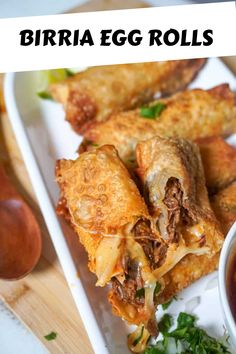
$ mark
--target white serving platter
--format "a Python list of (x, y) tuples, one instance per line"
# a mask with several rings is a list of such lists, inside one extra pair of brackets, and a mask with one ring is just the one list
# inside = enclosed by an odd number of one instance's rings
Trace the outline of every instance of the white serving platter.
[[(129, 328), (121, 319), (112, 315), (110, 306), (106, 298), (107, 289), (95, 288), (95, 277), (87, 270), (87, 259), (84, 251), (66, 226), (58, 218), (55, 212), (55, 207), (59, 193), (58, 187), (54, 180), (55, 161), (60, 158), (73, 158), (77, 156), (76, 151), (82, 138), (73, 132), (68, 124), (64, 119), (64, 113), (61, 105), (54, 102), (39, 99), (36, 94), (37, 90), (37, 72), (24, 72), (22, 73), (7, 73), (5, 79), (4, 92), (8, 113), (34, 188), (53, 243), (57, 253), (66, 278), (88, 334), (95, 353), (100, 354), (129, 354), (126, 342)], [(176, 315), (181, 311), (191, 310), (191, 299), (196, 298), (194, 312), (199, 318), (199, 324), (207, 328), (210, 334), (220, 336), (224, 333), (224, 323), (218, 295), (216, 271), (195, 283), (181, 293), (168, 309), (169, 313)], [(210, 60), (190, 87), (198, 87), (206, 89), (225, 82), (229, 83), (232, 89), (236, 91), (236, 81), (235, 77), (220, 60), (215, 58)], [(232, 136), (229, 141), (236, 146), (236, 136)], [(158, 316), (162, 315), (162, 310), (158, 310)]]

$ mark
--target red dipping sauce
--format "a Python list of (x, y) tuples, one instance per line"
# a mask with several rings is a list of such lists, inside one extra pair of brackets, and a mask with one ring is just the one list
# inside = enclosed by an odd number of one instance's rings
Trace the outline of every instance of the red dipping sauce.
[(227, 290), (228, 298), (233, 317), (236, 322), (236, 249), (234, 246), (234, 249), (230, 256), (229, 261), (229, 263), (227, 269)]

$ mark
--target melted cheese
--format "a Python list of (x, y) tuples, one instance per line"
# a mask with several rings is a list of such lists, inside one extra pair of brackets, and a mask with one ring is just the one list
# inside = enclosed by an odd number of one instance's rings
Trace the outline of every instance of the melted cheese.
[(153, 298), (157, 280), (150, 268), (149, 263), (144, 252), (142, 247), (140, 244), (136, 242), (132, 236), (128, 236), (130, 237), (127, 240), (127, 249), (129, 256), (130, 254), (131, 259), (135, 259), (138, 260), (140, 265), (142, 278), (144, 280), (145, 298), (145, 313), (149, 314), (150, 316), (151, 317), (155, 310)]
[[(139, 325), (135, 331), (128, 336), (128, 346), (131, 351), (136, 353), (140, 353), (144, 351), (146, 347), (148, 339), (149, 339), (150, 335), (148, 331), (142, 326), (144, 325)], [(136, 340), (137, 342), (136, 346), (135, 344), (134, 346)]]
[(101, 241), (96, 251), (95, 259), (96, 261), (96, 274), (98, 278), (96, 285), (99, 286), (105, 286), (110, 280), (113, 275), (115, 269), (118, 262), (120, 258), (122, 237), (118, 235), (114, 235), (112, 236), (104, 237)]

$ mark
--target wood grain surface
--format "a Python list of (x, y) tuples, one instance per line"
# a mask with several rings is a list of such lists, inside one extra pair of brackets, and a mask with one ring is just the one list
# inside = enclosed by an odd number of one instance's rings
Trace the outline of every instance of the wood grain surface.
[[(32, 273), (22, 280), (9, 282), (5, 281), (0, 281), (0, 296), (21, 319), (38, 337), (45, 345), (51, 353), (88, 354), (93, 353), (92, 349), (83, 325), (63, 275), (48, 233), (38, 206), (34, 192), (20, 152), (18, 147), (5, 109), (2, 90), (2, 86), (3, 74), (0, 78), (0, 160), (6, 168), (8, 174), (18, 190), (34, 211), (38, 221), (40, 223), (43, 236), (43, 250), (41, 258), (36, 268)], [(72, 12), (87, 11), (105, 10), (125, 8), (144, 7), (146, 3), (136, 0), (116, 0), (96, 0), (72, 10)], [(45, 340), (44, 336), (53, 330), (58, 333), (57, 339), (50, 342)], [(236, 74), (236, 58), (223, 58), (232, 69)]]
[[(6, 112), (1, 112), (0, 119), (0, 159), (4, 164), (11, 179), (20, 193), (29, 204), (33, 210), (40, 225), (43, 237), (43, 250), (41, 258), (36, 268), (32, 273), (22, 280), (9, 282), (5, 281), (0, 281), (0, 296), (21, 319), (38, 337), (52, 353), (93, 353), (90, 343), (66, 282), (61, 270), (49, 235), (41, 214), (24, 164), (7, 116)], [(54, 330), (58, 335), (56, 340), (50, 341), (45, 340), (43, 336)]]

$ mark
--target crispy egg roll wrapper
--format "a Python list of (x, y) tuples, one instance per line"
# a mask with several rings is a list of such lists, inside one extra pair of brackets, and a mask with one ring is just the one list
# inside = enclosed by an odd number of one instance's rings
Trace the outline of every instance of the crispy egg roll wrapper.
[(138, 167), (138, 171), (144, 186), (144, 194), (149, 205), (150, 212), (156, 222), (159, 231), (164, 240), (168, 243), (168, 247), (166, 259), (163, 265), (154, 271), (157, 277), (162, 276), (176, 264), (185, 256), (190, 253), (198, 255), (205, 254), (207, 258), (217, 253), (221, 249), (223, 241), (223, 237), (218, 223), (210, 206), (207, 192), (202, 164), (198, 147), (193, 143), (184, 139), (156, 137), (138, 144), (136, 150)]
[(91, 125), (90, 129), (85, 133), (85, 138), (79, 149), (80, 152), (91, 149), (95, 145), (112, 144), (118, 149), (119, 155), (125, 162), (135, 159), (135, 148), (138, 142), (149, 139), (157, 135), (168, 137), (180, 137), (192, 140), (217, 135), (226, 136), (236, 131), (236, 107), (234, 94), (226, 83), (208, 90), (196, 89), (183, 91), (169, 98), (155, 101), (150, 106), (154, 106), (158, 103), (163, 103), (165, 107), (156, 119), (149, 119), (142, 117), (140, 109), (133, 110), (112, 115), (107, 121), (99, 124)]
[(72, 222), (80, 238), (81, 243), (84, 245), (89, 255), (91, 271), (95, 271), (96, 261), (96, 251), (102, 239), (122, 239), (123, 228), (130, 224), (134, 225), (139, 218), (149, 218), (148, 212), (146, 206), (128, 172), (118, 157), (115, 149), (110, 146), (105, 146), (92, 152), (81, 155), (76, 161), (66, 160), (60, 160), (57, 165), (57, 169), (56, 173), (58, 182), (62, 191), (63, 196), (66, 200)]
[(208, 190), (210, 194), (213, 194), (225, 187), (235, 180), (236, 180), (236, 148), (230, 145), (221, 137), (215, 137), (203, 138), (196, 141), (200, 149), (201, 157), (203, 164), (206, 181), (206, 185)]
[(215, 195), (211, 197), (211, 205), (214, 212), (216, 216), (220, 223), (222, 229), (225, 235), (226, 235), (233, 224), (236, 220), (236, 182), (235, 182), (220, 191)]
[[(153, 300), (153, 294), (156, 284), (156, 279), (141, 245), (135, 238), (133, 230), (137, 222), (145, 222), (148, 226), (148, 231), (154, 242), (160, 246), (162, 241), (158, 233), (151, 230), (151, 219), (146, 205), (128, 171), (118, 156), (116, 149), (111, 146), (104, 146), (94, 151), (82, 154), (76, 161), (62, 160), (58, 161), (56, 171), (56, 178), (61, 190), (61, 195), (67, 210), (67, 217), (73, 226), (88, 254), (90, 270), (96, 274), (98, 279), (97, 285), (103, 286), (112, 280), (123, 291), (133, 286), (133, 303), (129, 304), (125, 295), (119, 297), (119, 304), (117, 304), (118, 298), (112, 289), (109, 298), (116, 312), (128, 321), (136, 324), (143, 323), (147, 324), (154, 315), (155, 310)], [(135, 300), (135, 292), (138, 287), (146, 287), (145, 294), (145, 302), (140, 304)], [(130, 275), (131, 280), (126, 280), (126, 274)], [(139, 276), (139, 283), (134, 281)]]
[(218, 266), (220, 253), (219, 252), (211, 257), (202, 256), (198, 256), (193, 254), (188, 254), (173, 268), (164, 276), (165, 287), (162, 293), (156, 299), (156, 304), (162, 304), (167, 302), (170, 300), (180, 292), (193, 283), (204, 276), (216, 270)]
[(134, 108), (153, 99), (155, 92), (163, 95), (171, 94), (183, 88), (191, 82), (205, 62), (205, 59), (195, 59), (191, 60), (185, 60), (145, 63), (114, 65), (92, 67), (69, 78), (61, 82), (50, 85), (50, 91), (54, 99), (63, 104), (66, 114), (66, 118), (70, 123), (74, 130), (79, 133), (84, 133), (92, 122), (96, 121), (98, 122), (106, 120), (110, 114)]
[[(190, 254), (186, 256), (172, 269), (164, 276), (165, 287), (156, 300), (157, 303), (164, 303), (168, 301), (184, 289), (200, 278), (216, 270), (218, 266), (220, 253), (217, 254), (209, 258), (204, 255), (198, 256)], [(216, 216), (225, 237), (236, 220), (236, 183), (232, 183), (232, 184), (218, 192), (218, 193), (211, 197), (211, 206)]]

